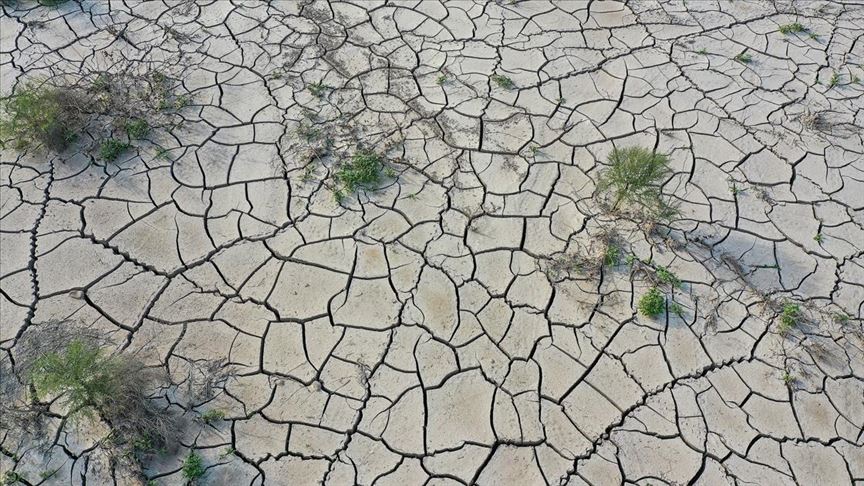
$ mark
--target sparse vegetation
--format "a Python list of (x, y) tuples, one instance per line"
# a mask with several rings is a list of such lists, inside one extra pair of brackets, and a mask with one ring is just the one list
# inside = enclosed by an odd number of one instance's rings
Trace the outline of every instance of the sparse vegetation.
[(324, 96), (329, 89), (332, 89), (321, 81), (319, 81), (314, 83), (310, 83), (307, 88), (313, 96), (320, 98)]
[(809, 30), (805, 26), (797, 22), (794, 23), (781, 25), (779, 28), (780, 33), (786, 35), (806, 32)]
[(148, 394), (167, 381), (167, 377), (158, 369), (147, 368), (136, 357), (125, 354), (109, 354), (104, 350), (97, 334), (78, 329), (70, 329), (68, 324), (42, 324), (37, 331), (22, 338), (17, 366), (33, 393), (32, 398), (35, 402), (49, 400), (62, 405), (68, 411), (67, 416), (74, 419), (101, 420), (111, 428), (110, 436), (102, 444), (107, 452), (119, 461), (135, 467), (137, 453), (164, 450), (177, 442), (181, 428), (176, 416), (156, 406)]
[(203, 461), (200, 455), (193, 451), (188, 454), (185, 459), (182, 466), (182, 476), (191, 483), (193, 483), (202, 477), (205, 473), (205, 469), (203, 465)]
[(3, 485), (25, 484), (26, 478), (20, 474), (14, 471), (5, 471), (3, 478)]
[(821, 233), (817, 233), (813, 238), (816, 242), (821, 244), (823, 241), (823, 236)]
[(606, 248), (603, 258), (603, 264), (606, 266), (617, 266), (620, 262), (620, 255), (621, 251), (620, 247), (614, 244), (615, 243), (610, 243)]
[(133, 140), (143, 138), (148, 132), (150, 127), (147, 121), (143, 119), (134, 119), (128, 121), (125, 126), (125, 129), (129, 138)]
[(100, 158), (106, 161), (114, 161), (124, 152), (132, 146), (128, 143), (116, 139), (110, 138), (102, 142), (99, 147), (99, 154)]
[(801, 313), (799, 305), (792, 303), (788, 303), (783, 306), (780, 316), (780, 323), (779, 328), (780, 332), (784, 334), (797, 325)]
[(701, 55), (706, 55), (708, 52), (706, 48), (701, 48), (696, 52)]
[(664, 267), (658, 267), (656, 270), (656, 276), (658, 280), (662, 283), (667, 284), (671, 286), (676, 288), (681, 286), (681, 282), (679, 278), (673, 273)]
[(654, 317), (660, 314), (664, 311), (665, 303), (665, 296), (656, 287), (652, 287), (639, 301), (638, 308), (641, 314), (648, 317)]
[(737, 61), (744, 64), (749, 64), (752, 60), (752, 55), (745, 51), (736, 55), (733, 59)]
[(641, 147), (630, 147), (622, 149), (614, 149), (608, 159), (610, 166), (601, 176), (598, 182), (598, 190), (612, 192), (613, 196), (612, 210), (616, 211), (623, 202), (635, 205), (656, 215), (669, 211), (669, 206), (663, 201), (660, 185), (670, 172), (666, 156)]
[(683, 318), (683, 312), (684, 312), (683, 308), (679, 303), (675, 302), (671, 302), (669, 305), (669, 310), (672, 314), (673, 313), (679, 317)]
[(437, 77), (436, 82), (439, 86), (442, 85), (443, 85), (447, 82), (448, 78), (446, 74), (442, 74)]
[(380, 181), (384, 165), (381, 157), (377, 154), (369, 150), (360, 150), (352, 156), (350, 160), (342, 164), (338, 169), (335, 175), (336, 180), (339, 186), (338, 190), (350, 193), (362, 188), (369, 188), (375, 185)]
[(26, 85), (0, 104), (0, 145), (12, 140), (12, 146), (17, 149), (24, 149), (37, 145), (56, 152), (62, 152), (76, 138), (83, 119), (81, 109), (83, 102), (81, 92), (71, 88), (66, 89), (48, 86)]
[(840, 77), (838, 73), (836, 72), (832, 72), (832, 74), (829, 80), (829, 87), (834, 87), (839, 83)]
[(785, 385), (789, 386), (793, 383), (795, 379), (793, 375), (787, 370), (785, 370), (782, 376), (782, 379)]
[(512, 89), (516, 84), (508, 77), (498, 74), (494, 74), (489, 77), (495, 84), (504, 89)]
[(201, 419), (205, 424), (209, 424), (213, 422), (220, 421), (225, 419), (225, 411), (218, 409), (210, 409), (201, 414)]

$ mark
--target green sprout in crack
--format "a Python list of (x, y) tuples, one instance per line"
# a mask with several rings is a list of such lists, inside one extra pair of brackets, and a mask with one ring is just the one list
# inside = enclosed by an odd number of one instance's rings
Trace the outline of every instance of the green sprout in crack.
[(611, 244), (607, 246), (607, 247), (604, 253), (603, 260), (603, 264), (606, 266), (617, 266), (620, 262), (620, 255), (621, 249), (617, 245)]
[(148, 122), (142, 119), (135, 119), (127, 121), (125, 125), (125, 129), (129, 138), (133, 140), (143, 138), (148, 132), (150, 128)]
[(516, 84), (508, 77), (498, 74), (494, 74), (489, 78), (500, 87), (504, 89), (512, 89)]
[(786, 303), (783, 307), (780, 317), (780, 323), (778, 327), (781, 334), (784, 334), (797, 325), (801, 314), (801, 311), (799, 305), (792, 303)]
[(737, 61), (744, 64), (748, 64), (752, 61), (752, 57), (749, 53), (745, 51), (736, 55), (733, 59)]
[(665, 296), (656, 287), (652, 287), (639, 301), (638, 308), (641, 314), (648, 317), (654, 317), (660, 314), (664, 311), (665, 303)]
[(330, 86), (326, 85), (321, 81), (317, 81), (319, 82), (312, 83), (307, 86), (307, 88), (313, 96), (320, 98), (324, 96), (324, 95), (328, 90), (332, 89)]
[(335, 177), (337, 181), (346, 192), (351, 193), (361, 188), (369, 188), (379, 183), (384, 167), (383, 161), (379, 155), (369, 150), (360, 150), (352, 156), (350, 160), (342, 164), (336, 172)]
[(780, 33), (785, 35), (794, 34), (800, 33), (808, 31), (808, 28), (801, 24), (797, 22), (794, 23), (781, 25), (779, 28)]
[(182, 466), (182, 476), (190, 482), (193, 482), (200, 478), (205, 474), (205, 470), (201, 456), (194, 452), (190, 452), (185, 459)]
[(823, 236), (821, 233), (817, 233), (813, 238), (816, 242), (821, 244), (823, 241)]
[(656, 271), (656, 275), (657, 279), (661, 282), (669, 285), (673, 287), (677, 288), (681, 286), (681, 282), (679, 278), (673, 273), (664, 267), (658, 267)]
[(785, 370), (782, 376), (782, 379), (785, 385), (789, 386), (790, 385), (795, 381), (795, 377), (787, 370)]
[(442, 74), (437, 77), (436, 82), (439, 86), (442, 86), (447, 82), (448, 78), (446, 74)]
[(211, 423), (224, 420), (226, 415), (224, 411), (219, 409), (210, 409), (201, 414), (201, 420), (206, 424), (211, 424)]
[(697, 52), (698, 54), (703, 55), (707, 55), (708, 52), (706, 48), (700, 48)]
[(840, 75), (836, 72), (832, 72), (832, 74), (829, 80), (829, 87), (834, 87), (838, 84), (840, 80)]
[(675, 302), (671, 302), (669, 305), (669, 311), (674, 314), (683, 319), (684, 315), (683, 317), (684, 312), (683, 308), (679, 303)]
[(132, 146), (128, 143), (120, 141), (116, 139), (110, 138), (102, 142), (99, 147), (99, 154), (100, 158), (106, 161), (114, 161), (124, 152)]

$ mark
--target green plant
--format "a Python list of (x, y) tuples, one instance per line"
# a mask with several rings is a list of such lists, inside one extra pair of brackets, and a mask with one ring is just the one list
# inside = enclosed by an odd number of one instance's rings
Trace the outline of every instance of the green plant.
[(342, 164), (336, 172), (335, 177), (338, 183), (350, 194), (360, 188), (367, 188), (376, 184), (380, 181), (384, 165), (380, 156), (373, 152), (368, 150), (360, 150), (352, 156), (350, 160)]
[(793, 383), (795, 379), (793, 375), (787, 370), (784, 370), (782, 377), (783, 382), (788, 386), (792, 384)]
[(783, 306), (780, 316), (780, 322), (779, 329), (781, 333), (785, 333), (792, 328), (797, 325), (801, 313), (799, 305), (791, 303), (788, 303)]
[(12, 485), (20, 483), (25, 484), (26, 478), (22, 475), (14, 471), (5, 471), (3, 479), (3, 485)]
[(325, 94), (327, 90), (332, 89), (321, 81), (317, 81), (319, 82), (312, 83), (307, 86), (307, 88), (313, 96), (320, 98)]
[(38, 3), (43, 6), (51, 7), (55, 7), (65, 3), (70, 0), (39, 0)]
[(829, 87), (835, 87), (839, 82), (840, 78), (838, 73), (836, 72), (832, 72), (832, 76), (829, 80)]
[(61, 152), (76, 138), (82, 122), (82, 107), (85, 102), (77, 90), (44, 86), (26, 85), (11, 96), (0, 103), (0, 145), (6, 140), (14, 140), (13, 146), (18, 149), (25, 149), (35, 145), (40, 145), (52, 151)]
[(752, 61), (752, 57), (749, 53), (745, 51), (736, 55), (733, 60), (746, 64), (750, 63)]
[(681, 286), (681, 282), (679, 278), (673, 273), (664, 267), (658, 267), (656, 270), (656, 275), (657, 279), (661, 282), (669, 285), (676, 288)]
[(656, 287), (652, 287), (645, 295), (643, 295), (638, 304), (638, 308), (641, 314), (650, 317), (655, 317), (663, 312), (665, 305), (665, 296)]
[(190, 482), (193, 482), (200, 478), (205, 474), (202, 457), (193, 451), (188, 454), (185, 459), (182, 466), (182, 476)]
[(99, 151), (100, 158), (107, 161), (114, 161), (125, 151), (132, 146), (128, 143), (120, 141), (116, 139), (110, 138), (105, 140), (100, 144)]
[(606, 248), (603, 257), (603, 264), (607, 266), (617, 266), (620, 262), (620, 256), (621, 248), (614, 244), (609, 244)]
[(706, 48), (701, 48), (696, 52), (701, 55), (706, 55), (708, 52)]
[(812, 33), (809, 33), (808, 37), (813, 40), (817, 41), (819, 40), (819, 36), (815, 33), (811, 32)]
[(496, 74), (490, 75), (490, 79), (494, 82), (500, 87), (506, 89), (512, 89), (515, 85), (513, 81), (508, 77), (502, 75)]
[(135, 119), (127, 121), (125, 125), (125, 129), (130, 139), (139, 139), (145, 136), (148, 132), (150, 127), (147, 121), (143, 119)]
[(602, 191), (611, 191), (613, 195), (612, 211), (617, 210), (621, 204), (625, 202), (636, 205), (651, 212), (660, 213), (669, 208), (661, 198), (661, 183), (669, 174), (668, 160), (666, 156), (641, 147), (629, 147), (621, 149), (615, 148), (610, 155), (608, 159), (610, 166), (600, 177), (598, 183), (598, 189)]
[(823, 236), (821, 233), (817, 233), (813, 238), (817, 243), (822, 243), (823, 241)]
[(838, 323), (841, 324), (846, 324), (851, 318), (847, 314), (840, 312), (835, 312), (833, 315), (833, 320)]
[(209, 424), (213, 422), (218, 421), (224, 420), (225, 416), (225, 411), (218, 409), (210, 409), (202, 413), (201, 418), (204, 423)]
[(234, 448), (232, 447), (226, 447), (220, 454), (220, 458), (224, 459), (224, 458), (232, 455), (236, 452)]
[(437, 77), (436, 82), (439, 85), (443, 85), (447, 82), (448, 78), (446, 74), (442, 74)]
[(778, 30), (784, 35), (799, 33), (809, 31), (806, 27), (796, 21), (795, 23), (781, 25)]
[(669, 305), (669, 311), (673, 313), (679, 317), (683, 318), (683, 313), (684, 311), (682, 306), (676, 302), (671, 302)]

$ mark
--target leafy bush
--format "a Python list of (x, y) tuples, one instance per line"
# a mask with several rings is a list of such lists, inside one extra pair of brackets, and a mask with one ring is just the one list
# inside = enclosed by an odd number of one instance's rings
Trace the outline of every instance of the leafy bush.
[(652, 287), (639, 301), (638, 306), (639, 311), (644, 315), (648, 317), (653, 317), (659, 315), (664, 311), (665, 303), (665, 296), (656, 287)]
[(36, 145), (40, 145), (52, 151), (59, 152), (64, 151), (76, 137), (82, 121), (81, 108), (84, 103), (79, 92), (73, 89), (64, 89), (52, 87), (27, 85), (2, 102), (0, 117), (0, 142), (13, 139), (13, 146), (18, 149), (24, 149)]
[(182, 476), (190, 482), (193, 482), (200, 478), (205, 474), (202, 457), (193, 451), (188, 454), (184, 461), (182, 468)]
[(100, 144), (99, 151), (100, 158), (107, 161), (114, 161), (126, 150), (132, 146), (128, 143), (122, 142), (116, 139), (111, 138), (105, 140)]
[(609, 191), (613, 193), (612, 211), (617, 210), (622, 203), (628, 203), (657, 214), (667, 211), (670, 207), (663, 201), (660, 185), (669, 174), (668, 160), (666, 156), (641, 147), (630, 147), (621, 149), (614, 149), (608, 159), (610, 166), (601, 176), (598, 183), (598, 189), (602, 191)]

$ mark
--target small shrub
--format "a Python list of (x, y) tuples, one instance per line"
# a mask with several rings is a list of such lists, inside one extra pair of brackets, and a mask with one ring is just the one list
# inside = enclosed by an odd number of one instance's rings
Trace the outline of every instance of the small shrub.
[(335, 175), (337, 181), (347, 192), (351, 193), (361, 188), (367, 188), (373, 186), (379, 182), (384, 168), (383, 163), (380, 156), (371, 151), (365, 150), (361, 150), (353, 155), (350, 161), (341, 165)]
[(201, 418), (204, 423), (209, 424), (213, 422), (218, 421), (224, 420), (225, 416), (225, 412), (223, 410), (215, 409), (209, 409), (201, 415)]
[(500, 87), (506, 89), (512, 89), (515, 85), (513, 81), (508, 77), (498, 74), (494, 74), (489, 78)]
[(101, 418), (111, 427), (111, 439), (105, 442), (106, 450), (122, 461), (126, 461), (136, 453), (164, 449), (178, 439), (180, 432), (180, 423), (175, 416), (159, 408), (150, 399), (149, 393), (166, 382), (166, 377), (157, 370), (147, 368), (133, 356), (122, 354), (106, 354), (98, 343), (99, 338), (80, 330), (69, 330), (67, 325), (45, 325), (34, 333), (23, 338), (19, 364), (22, 375), (27, 377), (37, 400), (54, 397), (69, 410), (69, 417)]
[(107, 161), (114, 161), (124, 152), (132, 146), (128, 143), (122, 142), (116, 139), (111, 138), (105, 140), (100, 144), (99, 151), (100, 158)]
[(806, 27), (796, 21), (795, 23), (781, 25), (778, 30), (785, 35), (799, 33), (809, 31)]
[(734, 59), (735, 60), (744, 64), (748, 64), (752, 61), (752, 57), (747, 51), (740, 53), (735, 56)]
[(631, 147), (622, 149), (614, 149), (608, 159), (610, 166), (601, 176), (598, 182), (598, 189), (602, 191), (611, 191), (613, 195), (612, 211), (617, 210), (621, 204), (625, 202), (639, 206), (656, 214), (659, 214), (670, 208), (662, 201), (660, 185), (670, 172), (667, 156), (640, 147)]
[(665, 296), (656, 287), (652, 287), (639, 301), (638, 306), (640, 313), (648, 317), (654, 317), (660, 314), (664, 311), (665, 303)]
[(24, 87), (8, 98), (2, 101), (0, 117), (0, 142), (11, 139), (15, 148), (25, 149), (35, 145), (40, 145), (52, 151), (60, 152), (66, 149), (71, 142), (75, 140), (82, 121), (82, 111), (83, 99), (77, 90), (42, 86), (38, 87), (30, 85)]
[(188, 454), (183, 463), (182, 470), (182, 476), (190, 482), (193, 482), (200, 478), (205, 474), (202, 457), (193, 451)]
[(780, 322), (779, 329), (781, 333), (785, 333), (797, 325), (800, 314), (800, 308), (798, 304), (788, 303), (783, 306), (780, 316)]
[(139, 139), (144, 137), (148, 132), (150, 127), (147, 121), (142, 119), (135, 119), (127, 122), (125, 126), (126, 132), (130, 139)]

